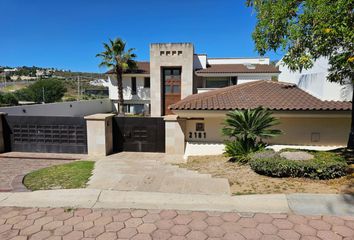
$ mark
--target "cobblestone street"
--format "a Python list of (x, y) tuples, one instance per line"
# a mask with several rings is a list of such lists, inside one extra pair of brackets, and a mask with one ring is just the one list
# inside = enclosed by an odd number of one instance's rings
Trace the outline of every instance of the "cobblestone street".
[(17, 240), (39, 240), (43, 239), (54, 240), (77, 240), (81, 239), (90, 240), (96, 239), (101, 240), (127, 239), (138, 240), (153, 239), (160, 240), (169, 239), (173, 240), (192, 239), (200, 240), (209, 239), (223, 239), (227, 240), (250, 239), (266, 239), (270, 240), (285, 239), (300, 239), (307, 240), (324, 239), (329, 240), (354, 239), (354, 217), (342, 217), (324, 216), (320, 217), (279, 214), (241, 214), (235, 213), (159, 210), (138, 210), (130, 209), (108, 210), (50, 208), (19, 208), (1, 207), (0, 212), (0, 240), (6, 240), (10, 239)]

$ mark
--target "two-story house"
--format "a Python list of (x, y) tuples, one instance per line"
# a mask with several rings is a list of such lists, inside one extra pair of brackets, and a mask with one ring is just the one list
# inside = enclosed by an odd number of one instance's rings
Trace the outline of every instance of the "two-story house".
[[(140, 113), (151, 114), (151, 116), (164, 116), (172, 113), (168, 108), (169, 105), (173, 104), (190, 95), (228, 86), (259, 80), (270, 80), (274, 76), (278, 76), (280, 72), (276, 67), (270, 64), (269, 58), (262, 57), (258, 58), (210, 58), (205, 54), (196, 54), (192, 43), (155, 43), (150, 45), (150, 62), (138, 62), (138, 69), (124, 73), (123, 78), (124, 96), (126, 111), (128, 113)], [(116, 78), (112, 71), (108, 72), (110, 81), (108, 85), (111, 99), (117, 102), (118, 95)]]

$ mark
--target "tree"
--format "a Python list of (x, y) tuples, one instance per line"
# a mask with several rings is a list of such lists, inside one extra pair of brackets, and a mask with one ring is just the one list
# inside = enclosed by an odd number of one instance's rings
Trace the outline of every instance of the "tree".
[(281, 134), (281, 130), (273, 129), (271, 128), (279, 123), (275, 117), (271, 116), (272, 112), (266, 109), (260, 107), (255, 109), (239, 110), (232, 111), (227, 114), (222, 132), (226, 136), (230, 138), (226, 143), (226, 152), (228, 156), (234, 157), (241, 158), (249, 153), (256, 151), (263, 147), (262, 139), (272, 138)]
[(44, 102), (47, 103), (51, 103), (61, 101), (62, 98), (67, 90), (64, 85), (62, 81), (57, 79), (42, 79), (44, 80), (39, 80), (29, 86), (25, 89), (22, 89), (16, 92), (16, 96), (21, 100), (32, 101), (38, 103)]
[(113, 42), (110, 38), (109, 43), (103, 43), (104, 49), (106, 50), (96, 55), (96, 57), (100, 57), (102, 60), (99, 66), (102, 67), (106, 67), (112, 69), (116, 75), (117, 79), (118, 94), (119, 114), (124, 115), (124, 107), (123, 90), (122, 75), (125, 71), (129, 70), (133, 70), (137, 67), (134, 59), (137, 55), (132, 52), (136, 49), (131, 48), (126, 51), (126, 43), (120, 38), (116, 38)]
[[(351, 0), (281, 0), (277, 1), (271, 0), (247, 0), (247, 5), (253, 7), (257, 15), (257, 23), (253, 35), (257, 51), (262, 55), (269, 51), (276, 51), (280, 49), (287, 52), (283, 59), (284, 63), (293, 71), (311, 68), (315, 60), (321, 57), (328, 57), (330, 66), (327, 79), (332, 82), (337, 82), (341, 84), (354, 84), (354, 19), (354, 2)], [(348, 149), (354, 149), (354, 112), (352, 109), (352, 115), (351, 131), (349, 135), (348, 145)], [(354, 108), (354, 94), (353, 92), (352, 108)]]
[(14, 94), (10, 93), (1, 93), (0, 96), (0, 105), (12, 106), (17, 105), (18, 105), (18, 100), (16, 96)]
[(18, 100), (23, 101), (31, 101), (33, 100), (32, 91), (30, 91), (28, 87), (24, 88), (18, 90), (14, 92), (14, 94), (17, 98)]

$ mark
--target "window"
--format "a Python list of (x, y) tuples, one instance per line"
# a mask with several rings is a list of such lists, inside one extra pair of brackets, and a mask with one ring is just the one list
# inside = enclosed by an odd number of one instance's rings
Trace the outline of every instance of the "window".
[(132, 95), (136, 95), (137, 88), (136, 83), (136, 77), (132, 77), (131, 80), (131, 90), (132, 88), (131, 93)]
[(160, 51), (160, 56), (162, 56), (166, 53), (164, 51)]
[(171, 93), (171, 89), (172, 89), (170, 85), (166, 85), (165, 88), (165, 93)]
[(231, 77), (231, 84), (233, 85), (237, 85), (238, 77), (237, 79), (237, 75), (236, 77)]
[(229, 77), (207, 77), (209, 78), (205, 78), (205, 87), (208, 88), (220, 88), (229, 86)]
[(150, 88), (150, 77), (145, 77), (144, 80), (144, 88)]
[(124, 104), (124, 112), (126, 113), (130, 113), (130, 104)]
[(179, 56), (182, 55), (182, 51), (178, 51), (178, 54)]
[(136, 114), (140, 114), (144, 112), (144, 104), (124, 104), (124, 111), (125, 113)]
[(173, 93), (180, 93), (181, 92), (180, 85), (173, 85)]
[(172, 75), (177, 76), (181, 74), (180, 71), (180, 69), (175, 69), (172, 71)]

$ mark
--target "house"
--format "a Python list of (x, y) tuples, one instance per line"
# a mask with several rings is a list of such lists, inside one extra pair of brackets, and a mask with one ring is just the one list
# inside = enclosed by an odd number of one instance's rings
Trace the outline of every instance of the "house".
[(324, 101), (315, 97), (293, 84), (281, 82), (276, 82), (268, 80), (260, 80), (223, 88), (216, 90), (197, 94), (189, 96), (178, 102), (170, 106), (170, 110), (178, 116), (174, 119), (177, 123), (172, 131), (181, 134), (180, 138), (185, 140), (172, 143), (175, 149), (180, 145), (183, 150), (179, 154), (189, 155), (222, 154), (224, 146), (222, 142), (226, 139), (221, 135), (221, 129), (227, 112), (233, 110), (253, 109), (262, 106), (273, 111), (273, 115), (280, 120), (280, 124), (276, 127), (284, 132), (281, 136), (265, 141), (270, 144), (306, 146), (345, 146), (350, 131), (351, 111), (351, 102), (337, 101)]
[[(281, 77), (283, 82), (272, 81), (273, 77), (278, 77), (282, 74), (278, 67), (270, 64), (270, 59), (265, 57), (251, 58), (211, 58), (204, 54), (196, 54), (192, 43), (158, 43), (150, 45), (150, 62), (138, 62), (138, 69), (123, 74), (124, 97), (127, 111), (137, 113), (141, 112), (148, 113), (153, 117), (164, 117), (166, 125), (166, 133), (165, 148), (167, 154), (179, 156), (218, 154), (223, 153), (224, 145), (224, 138), (221, 133), (226, 113), (232, 110), (241, 110), (262, 106), (273, 111), (274, 116), (280, 119), (280, 123), (278, 127), (284, 134), (267, 142), (273, 144), (307, 146), (345, 146), (349, 132), (351, 116), (351, 102), (339, 101), (337, 97), (326, 99), (327, 90), (320, 93), (316, 87), (308, 77), (289, 77), (288, 81)], [(114, 73), (108, 72), (110, 80), (110, 98), (117, 102), (117, 89)], [(302, 76), (308, 74), (303, 71)]]
[[(150, 62), (137, 62), (137, 69), (133, 71), (128, 71), (123, 74), (123, 96), (125, 103), (125, 112), (127, 113), (138, 114), (143, 113), (146, 115), (150, 114)], [(102, 86), (108, 87), (109, 93), (109, 97), (113, 102), (115, 106), (115, 109), (118, 109), (118, 93), (116, 76), (112, 70), (107, 72), (108, 76), (108, 80)]]
[(281, 60), (276, 64), (281, 72), (278, 77), (278, 81), (287, 82), (295, 84), (300, 88), (309, 93), (322, 100), (349, 101), (352, 99), (352, 85), (349, 84), (345, 85), (341, 85), (337, 83), (330, 82), (327, 80), (328, 70), (330, 66), (329, 63), (328, 58), (322, 57), (314, 62), (313, 66), (309, 69), (305, 69), (301, 71), (292, 71), (286, 66), (282, 60)]
[[(270, 59), (265, 57), (255, 58), (210, 58), (205, 54), (196, 54), (192, 43), (157, 43), (150, 45), (150, 62), (137, 62), (138, 67), (137, 70), (127, 72), (123, 74), (123, 93), (125, 102), (126, 112), (131, 113), (151, 113), (151, 116), (156, 117), (173, 114), (167, 107), (191, 95), (233, 85), (260, 80), (269, 80), (280, 73), (276, 67), (270, 64)], [(108, 71), (109, 81), (106, 86), (109, 86), (110, 98), (117, 103), (118, 95), (116, 77), (112, 71)]]

